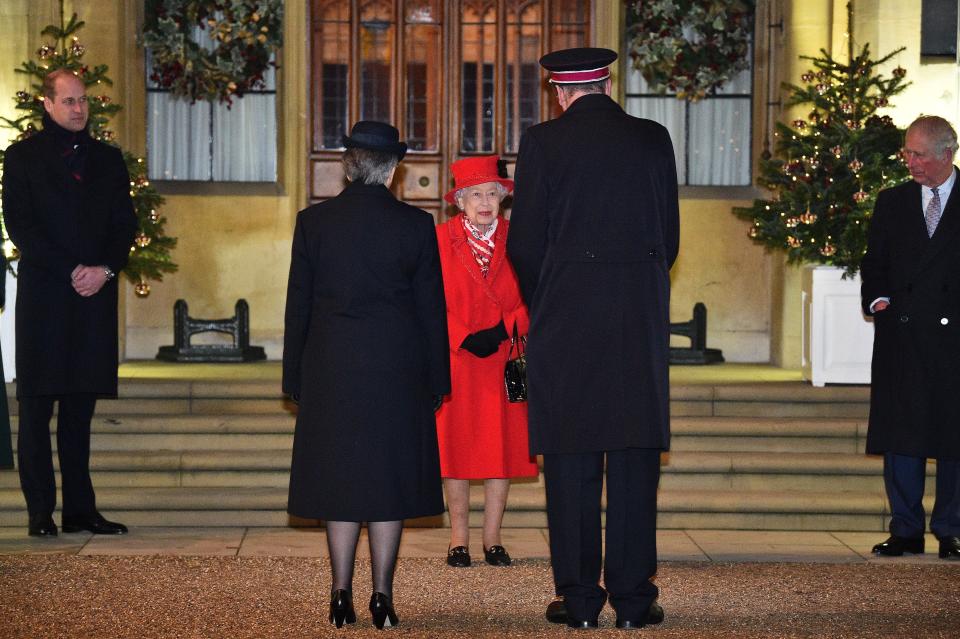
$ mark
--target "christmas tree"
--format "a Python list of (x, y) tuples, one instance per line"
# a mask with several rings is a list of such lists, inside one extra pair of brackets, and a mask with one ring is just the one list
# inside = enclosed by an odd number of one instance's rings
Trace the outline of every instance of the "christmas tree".
[[(82, 60), (85, 50), (76, 34), (85, 24), (74, 14), (67, 25), (63, 25), (63, 5), (61, 1), (61, 26), (47, 25), (41, 34), (53, 38), (53, 43), (43, 45), (37, 52), (38, 61), (26, 61), (16, 71), (31, 77), (31, 91), (18, 91), (15, 97), (16, 109), (23, 114), (14, 119), (2, 118), (5, 126), (16, 129), (19, 133), (17, 140), (37, 133), (44, 113), (42, 83), (48, 73), (65, 67), (82, 80), (87, 88), (89, 113), (88, 129), (91, 137), (115, 145), (114, 132), (106, 128), (110, 120), (122, 107), (98, 92), (102, 85), (112, 85), (106, 65), (88, 66)], [(143, 159), (124, 151), (123, 155), (130, 177), (130, 192), (139, 225), (127, 266), (124, 270), (126, 276), (135, 286), (137, 296), (144, 297), (150, 293), (149, 279), (162, 280), (162, 274), (178, 270), (170, 255), (177, 239), (163, 234), (166, 220), (157, 213), (164, 200), (147, 180), (147, 167)], [(0, 150), (0, 165), (4, 153)]]
[(787, 252), (789, 262), (810, 262), (843, 267), (846, 276), (855, 274), (866, 249), (867, 229), (878, 191), (903, 181), (908, 172), (900, 156), (903, 134), (888, 115), (878, 115), (877, 110), (890, 106), (890, 98), (907, 87), (904, 68), (896, 67), (890, 77), (885, 77), (876, 69), (904, 49), (899, 49), (879, 60), (871, 60), (868, 44), (856, 56), (850, 47), (847, 64), (840, 63), (823, 49), (819, 57), (802, 56), (814, 67), (801, 75), (802, 85), (785, 84), (790, 93), (786, 106), (813, 105), (807, 119), (795, 119), (789, 124), (777, 123), (775, 133), (775, 156), (760, 161), (759, 184), (773, 192), (773, 199), (757, 199), (751, 207), (733, 209), (735, 214), (750, 221), (749, 236), (759, 243)]

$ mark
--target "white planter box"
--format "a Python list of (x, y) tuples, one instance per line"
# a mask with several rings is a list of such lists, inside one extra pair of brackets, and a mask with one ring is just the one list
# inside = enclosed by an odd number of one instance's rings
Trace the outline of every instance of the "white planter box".
[[(17, 279), (7, 270), (5, 276), (5, 297), (6, 303), (0, 315), (0, 350), (2, 350), (2, 359), (5, 382), (11, 382), (16, 378), (15, 355), (15, 313), (17, 286)], [(15, 269), (17, 263), (13, 263)]]
[(807, 266), (802, 275), (802, 376), (816, 386), (823, 386), (828, 383), (869, 384), (871, 380), (871, 366), (873, 339), (873, 319), (865, 318), (861, 310), (860, 297), (860, 276), (842, 279), (843, 269), (829, 266)]

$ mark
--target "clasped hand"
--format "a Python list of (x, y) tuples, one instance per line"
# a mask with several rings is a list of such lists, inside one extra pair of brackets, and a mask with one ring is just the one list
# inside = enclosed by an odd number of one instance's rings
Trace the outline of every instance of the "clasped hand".
[(476, 356), (482, 358), (488, 357), (496, 352), (499, 348), (500, 343), (508, 338), (503, 319), (495, 326), (472, 333), (465, 338), (461, 344), (461, 348), (470, 352)]
[(94, 295), (103, 287), (107, 280), (106, 273), (103, 266), (88, 266), (80, 264), (76, 266), (71, 275), (71, 281), (74, 289), (80, 296), (87, 297)]

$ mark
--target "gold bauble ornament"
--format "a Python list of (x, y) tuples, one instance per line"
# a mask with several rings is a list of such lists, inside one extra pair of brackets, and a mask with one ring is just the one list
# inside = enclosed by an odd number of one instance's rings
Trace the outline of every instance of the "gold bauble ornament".
[(800, 221), (804, 224), (809, 225), (815, 223), (817, 219), (817, 215), (809, 211), (809, 210), (800, 216)]
[(898, 67), (893, 70), (893, 75), (898, 78), (902, 78), (907, 74), (906, 69), (903, 68), (898, 66)]
[(144, 248), (151, 243), (151, 238), (143, 233), (139, 233), (135, 238), (135, 244), (140, 248)]
[(748, 235), (751, 239), (755, 239), (758, 237), (759, 233), (758, 229), (755, 227), (750, 227), (748, 231)]
[(147, 297), (150, 293), (150, 285), (146, 282), (141, 280), (140, 282), (136, 284), (134, 288), (135, 294), (139, 297)]
[(841, 104), (841, 111), (845, 114), (852, 114), (854, 111), (854, 104), (851, 102), (845, 102)]
[(797, 119), (792, 122), (792, 125), (796, 128), (801, 130), (805, 128), (807, 125), (806, 121), (802, 119)]
[(869, 197), (868, 193), (862, 190), (858, 190), (860, 191), (854, 193), (852, 197), (853, 197), (854, 201), (858, 203), (862, 203), (864, 201)]
[(838, 145), (833, 147), (830, 150), (833, 155), (838, 159), (841, 157), (842, 153), (843, 150), (841, 146)]
[(834, 255), (836, 252), (836, 248), (828, 242), (819, 250), (821, 254), (828, 257)]
[(814, 79), (815, 78), (814, 74), (810, 72), (806, 72), (801, 75), (801, 80), (806, 83), (811, 83)]
[(863, 163), (856, 158), (847, 165), (853, 173), (857, 173), (863, 168)]
[(800, 223), (799, 217), (792, 216), (785, 220), (785, 226), (789, 228), (793, 228), (797, 227)]
[(797, 238), (793, 236), (788, 236), (786, 240), (787, 244), (790, 248), (797, 248), (801, 246), (801, 241)]
[(821, 83), (817, 84), (815, 88), (819, 95), (824, 95), (829, 91), (830, 87), (828, 84)]

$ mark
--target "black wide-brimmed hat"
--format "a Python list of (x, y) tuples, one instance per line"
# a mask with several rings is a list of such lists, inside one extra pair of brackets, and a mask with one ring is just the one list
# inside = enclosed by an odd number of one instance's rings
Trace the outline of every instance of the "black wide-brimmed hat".
[(398, 159), (403, 159), (407, 150), (407, 143), (399, 141), (399, 132), (394, 126), (378, 121), (358, 121), (352, 128), (350, 135), (343, 137), (343, 145), (347, 148), (359, 148), (390, 153), (398, 156)]
[(599, 81), (607, 79), (610, 75), (608, 66), (617, 59), (617, 52), (604, 48), (580, 47), (555, 51), (547, 54), (540, 58), (540, 65), (551, 72), (549, 81), (554, 84), (574, 84)]

